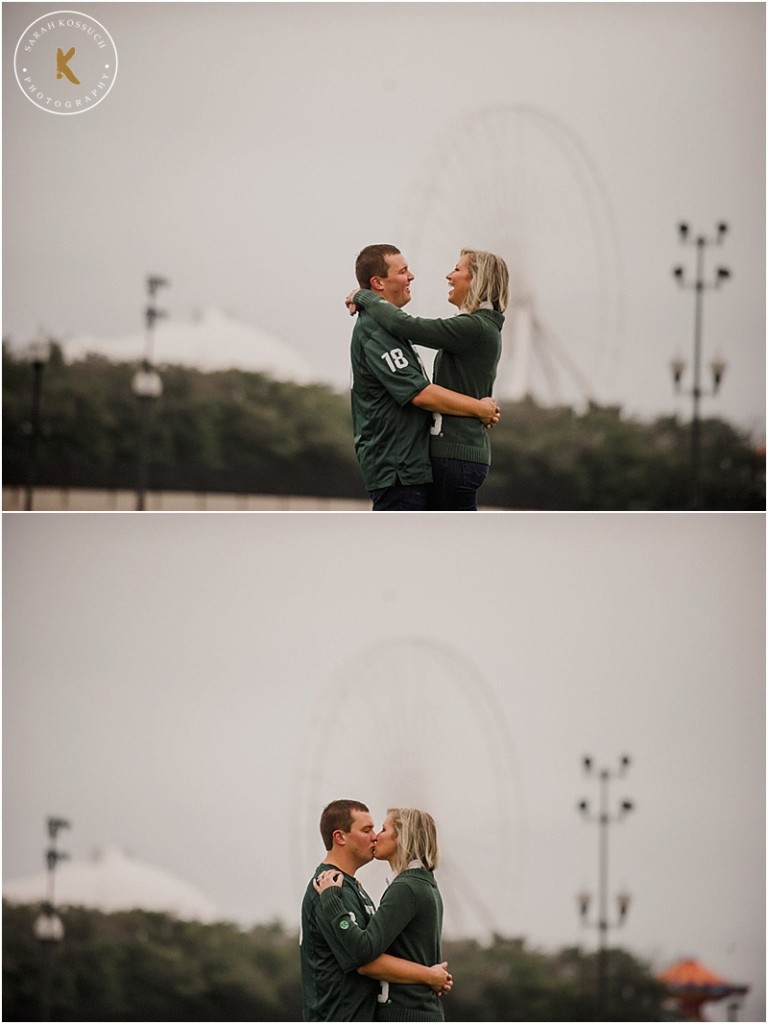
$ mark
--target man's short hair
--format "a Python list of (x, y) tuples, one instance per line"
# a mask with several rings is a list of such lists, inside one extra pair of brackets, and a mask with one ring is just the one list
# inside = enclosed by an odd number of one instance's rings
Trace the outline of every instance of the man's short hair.
[(396, 246), (388, 244), (376, 244), (365, 247), (357, 257), (355, 268), (357, 281), (361, 289), (369, 289), (372, 276), (386, 278), (388, 274), (388, 265), (385, 258), (388, 255), (399, 255), (400, 251)]
[(326, 851), (330, 851), (333, 846), (333, 834), (337, 829), (348, 833), (351, 829), (354, 812), (370, 813), (368, 807), (359, 801), (349, 800), (335, 800), (325, 807), (322, 813), (320, 821), (320, 831)]

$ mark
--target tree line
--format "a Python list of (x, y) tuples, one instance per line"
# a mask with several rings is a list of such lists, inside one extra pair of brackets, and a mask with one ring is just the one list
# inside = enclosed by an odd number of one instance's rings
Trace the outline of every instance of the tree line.
[[(719, 511), (765, 510), (765, 452), (747, 433), (714, 417), (701, 421), (699, 501), (691, 505), (691, 426), (670, 415), (645, 423), (623, 416), (620, 408), (592, 404), (580, 413), (566, 406), (543, 407), (530, 399), (502, 404), (502, 419), (492, 433), (493, 465), (480, 497), (482, 506), (538, 510), (679, 510), (691, 507)], [(150, 489), (243, 494), (266, 494), (366, 499), (353, 447), (349, 397), (322, 385), (302, 386), (235, 369), (208, 373), (169, 364), (161, 368), (163, 395), (151, 403), (148, 479)], [(67, 364), (56, 345), (44, 372), (36, 466), (37, 485), (66, 488), (132, 489), (136, 485), (143, 410), (130, 385), (137, 365), (113, 362), (95, 355)], [(5, 485), (24, 486), (30, 462), (32, 367), (3, 345), (3, 471)]]
[[(75, 906), (63, 911), (65, 934), (60, 944), (45, 946), (34, 937), (33, 926), (41, 907), (3, 903), (3, 1020), (21, 1021), (302, 1021), (298, 936), (274, 922), (244, 931), (229, 923), (205, 925), (141, 910), (108, 914)], [(470, 939), (444, 943), (443, 953), (454, 976), (454, 990), (443, 998), (447, 1021), (596, 1021), (596, 956), (573, 947), (552, 953), (529, 948), (523, 940), (496, 937), (487, 945)], [(609, 950), (604, 1019), (614, 1021), (673, 1021), (682, 1019), (668, 1006), (666, 988), (655, 978), (649, 966), (621, 949)]]

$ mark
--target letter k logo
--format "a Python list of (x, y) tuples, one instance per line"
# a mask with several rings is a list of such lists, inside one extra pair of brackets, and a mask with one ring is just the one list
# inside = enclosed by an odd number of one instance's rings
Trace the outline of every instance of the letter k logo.
[(61, 79), (64, 75), (73, 84), (79, 85), (80, 82), (68, 65), (68, 62), (76, 52), (75, 47), (71, 47), (65, 55), (61, 49), (57, 47), (57, 56), (56, 61), (57, 73), (56, 78)]

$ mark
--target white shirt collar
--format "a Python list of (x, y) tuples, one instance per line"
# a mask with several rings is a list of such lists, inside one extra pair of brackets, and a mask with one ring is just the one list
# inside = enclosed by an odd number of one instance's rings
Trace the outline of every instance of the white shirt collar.
[[(423, 862), (419, 859), (414, 859), (407, 865), (407, 869), (422, 868), (424, 867)], [(393, 881), (396, 876), (396, 873), (392, 872), (385, 877), (385, 882), (387, 886)]]
[[(479, 304), (478, 309), (482, 309), (493, 310), (493, 306), (491, 302), (487, 301), (484, 301)], [(459, 312), (463, 313), (470, 312), (466, 308), (462, 308)]]

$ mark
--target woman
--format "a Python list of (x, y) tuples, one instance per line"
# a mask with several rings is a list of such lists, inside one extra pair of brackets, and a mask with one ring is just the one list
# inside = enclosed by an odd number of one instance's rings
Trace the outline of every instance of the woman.
[[(501, 330), (508, 300), (509, 276), (504, 260), (492, 253), (464, 248), (454, 270), (445, 276), (451, 285), (447, 300), (457, 307), (460, 315), (445, 319), (427, 319), (410, 316), (368, 290), (357, 291), (346, 301), (362, 309), (390, 334), (439, 351), (434, 364), (433, 383), (478, 398), (491, 395), (501, 352)], [(429, 445), (433, 474), (430, 509), (445, 511), (477, 511), (477, 492), (488, 475), (491, 460), (489, 433), (480, 421), (462, 417), (434, 414)]]
[[(425, 812), (414, 809), (393, 808), (389, 810), (376, 842), (375, 859), (388, 861), (394, 876), (383, 896), (379, 909), (362, 930), (336, 893), (344, 878), (340, 872), (328, 871), (319, 875), (314, 884), (321, 897), (317, 911), (347, 946), (353, 959), (364, 965), (383, 952), (426, 965), (439, 963), (443, 912), (442, 900), (433, 874), (438, 862), (437, 832), (434, 820)], [(438, 995), (427, 985), (410, 985), (382, 982), (375, 1019), (383, 1021), (443, 1021), (444, 1016)]]

